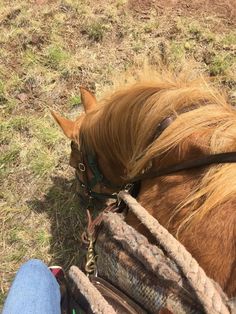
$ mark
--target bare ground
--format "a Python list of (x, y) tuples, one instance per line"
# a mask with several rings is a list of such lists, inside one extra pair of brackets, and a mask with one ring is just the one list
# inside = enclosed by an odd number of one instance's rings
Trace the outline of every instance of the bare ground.
[(173, 15), (199, 17), (199, 15), (202, 17), (206, 17), (210, 15), (214, 15), (219, 18), (225, 19), (225, 22), (231, 24), (235, 24), (236, 14), (236, 0), (197, 0), (193, 1), (183, 0), (163, 0), (159, 1), (153, 0), (129, 0), (129, 8), (139, 13), (147, 11), (151, 9), (155, 8), (159, 14), (165, 14), (170, 11)]

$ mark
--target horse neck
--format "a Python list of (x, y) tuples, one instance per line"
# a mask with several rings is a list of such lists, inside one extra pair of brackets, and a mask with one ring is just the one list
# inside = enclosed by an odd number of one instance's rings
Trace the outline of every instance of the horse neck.
[(185, 207), (178, 212), (176, 210), (183, 202), (186, 198), (194, 189), (199, 183), (201, 175), (201, 172), (195, 170), (191, 170), (180, 174), (175, 174), (158, 178), (142, 181), (141, 187), (138, 199), (141, 204), (163, 225), (173, 234), (176, 236), (181, 223), (189, 216), (189, 208)]

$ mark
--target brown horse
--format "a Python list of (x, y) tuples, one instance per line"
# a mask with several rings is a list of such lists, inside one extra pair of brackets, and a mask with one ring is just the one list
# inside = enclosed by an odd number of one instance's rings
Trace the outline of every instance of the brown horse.
[[(81, 88), (82, 100), (86, 114), (81, 114), (77, 120), (73, 122), (55, 113), (53, 115), (67, 137), (73, 141), (71, 159), (71, 165), (78, 170), (79, 179), (90, 194), (106, 196), (142, 175), (141, 185), (137, 200), (164, 226), (177, 238), (181, 241), (204, 269), (209, 276), (219, 283), (228, 296), (236, 296), (236, 164), (227, 162), (202, 166), (175, 172), (173, 166), (214, 154), (236, 152), (236, 110), (228, 103), (224, 95), (212, 87), (203, 79), (192, 80), (182, 75), (176, 76), (168, 74), (161, 74), (150, 80), (140, 81), (130, 86), (121, 88), (98, 103), (95, 98), (88, 90)], [(141, 224), (129, 213), (126, 220), (142, 233), (148, 234)], [(149, 174), (173, 167), (172, 173), (150, 178)]]

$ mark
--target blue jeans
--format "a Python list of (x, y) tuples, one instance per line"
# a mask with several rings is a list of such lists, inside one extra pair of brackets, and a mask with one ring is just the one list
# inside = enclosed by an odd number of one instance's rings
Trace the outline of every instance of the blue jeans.
[(11, 287), (5, 303), (2, 314), (61, 314), (60, 303), (60, 289), (58, 284), (55, 278), (45, 264), (39, 260), (32, 259), (21, 266), (17, 274)]

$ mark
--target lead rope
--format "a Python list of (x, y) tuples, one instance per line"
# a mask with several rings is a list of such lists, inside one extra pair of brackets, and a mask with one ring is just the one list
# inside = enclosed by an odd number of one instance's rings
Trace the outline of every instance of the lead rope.
[(117, 206), (113, 205), (108, 206), (103, 212), (101, 212), (93, 221), (89, 210), (87, 210), (88, 223), (86, 231), (82, 235), (82, 241), (87, 245), (87, 249), (85, 269), (86, 275), (80, 269), (75, 266), (71, 266), (69, 273), (70, 278), (73, 280), (80, 292), (85, 297), (89, 304), (93, 313), (98, 314), (116, 314), (116, 312), (113, 308), (105, 299), (97, 288), (93, 285), (89, 279), (89, 276), (92, 275), (97, 276), (96, 257), (94, 248), (95, 238), (95, 228), (102, 222), (103, 214), (115, 210)]
[(218, 292), (211, 279), (206, 275), (204, 271), (197, 262), (179, 241), (178, 241), (151, 215), (126, 191), (121, 191), (118, 195), (119, 198), (123, 200), (140, 221), (145, 225), (160, 244), (172, 259), (179, 266), (191, 285), (203, 306), (207, 314), (227, 314), (232, 313), (226, 305), (227, 301), (227, 297), (222, 293), (222, 295)]
[(96, 257), (97, 259), (96, 253), (95, 255), (94, 244), (96, 239), (95, 232), (95, 228), (101, 224), (103, 218), (103, 214), (111, 211), (115, 211), (116, 210), (116, 206), (115, 204), (111, 204), (103, 211), (102, 211), (93, 221), (89, 210), (88, 209), (87, 212), (88, 223), (86, 231), (82, 233), (82, 242), (86, 244), (87, 246), (85, 270), (86, 275), (88, 276), (92, 275), (97, 276)]
[[(94, 229), (93, 225), (95, 225), (95, 220), (92, 222), (91, 214), (90, 214), (89, 210), (87, 210), (87, 214), (88, 222), (87, 230), (82, 234), (82, 241), (87, 244), (86, 262), (85, 267), (85, 271), (87, 276), (92, 275), (97, 275), (96, 264), (96, 257), (94, 249), (94, 244), (95, 240), (94, 235)], [(97, 218), (98, 221), (100, 216), (100, 214)]]

